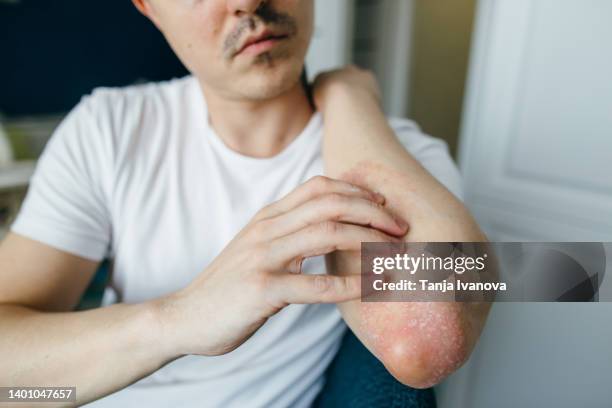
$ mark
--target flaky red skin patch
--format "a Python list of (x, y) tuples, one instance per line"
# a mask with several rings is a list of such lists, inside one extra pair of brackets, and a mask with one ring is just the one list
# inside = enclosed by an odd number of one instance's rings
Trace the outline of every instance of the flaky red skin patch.
[(469, 333), (469, 323), (464, 320), (462, 310), (463, 304), (441, 303), (380, 303), (361, 303), (361, 322), (363, 333), (367, 333), (371, 349), (386, 365), (390, 372), (400, 379), (404, 377), (413, 387), (426, 388), (436, 384), (460, 367), (466, 360), (472, 345), (466, 333)]

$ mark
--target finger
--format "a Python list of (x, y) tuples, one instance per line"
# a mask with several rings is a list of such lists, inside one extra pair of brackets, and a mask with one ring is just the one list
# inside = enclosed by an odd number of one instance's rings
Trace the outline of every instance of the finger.
[(336, 193), (369, 199), (381, 204), (385, 202), (384, 196), (347, 182), (333, 179), (323, 176), (316, 176), (304, 183), (280, 200), (267, 206), (258, 213), (255, 219), (260, 220), (271, 218), (291, 210), (311, 199), (326, 194)]
[(271, 300), (277, 304), (304, 304), (327, 303), (338, 303), (358, 299), (361, 295), (361, 275), (342, 276), (328, 275), (301, 275), (279, 274), (271, 279), (270, 286)]
[(378, 230), (366, 227), (338, 222), (328, 221), (322, 223), (311, 225), (291, 234), (270, 241), (269, 262), (271, 266), (277, 269), (284, 268), (305, 258), (323, 255), (339, 250), (344, 251), (360, 251), (362, 242), (404, 242), (401, 239), (384, 233)]
[(391, 235), (402, 236), (406, 234), (408, 229), (408, 224), (404, 221), (395, 217), (382, 205), (361, 197), (349, 196), (337, 193), (333, 193), (317, 197), (302, 204), (295, 208), (267, 221), (269, 230), (274, 231), (274, 237), (280, 237), (297, 231), (308, 226), (326, 221), (336, 221), (371, 227)]

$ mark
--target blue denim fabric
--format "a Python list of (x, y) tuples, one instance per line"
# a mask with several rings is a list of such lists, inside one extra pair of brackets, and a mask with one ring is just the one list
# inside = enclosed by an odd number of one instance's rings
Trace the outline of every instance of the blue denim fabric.
[(389, 374), (381, 362), (366, 349), (350, 330), (347, 330), (338, 353), (326, 371), (326, 383), (314, 404), (312, 408), (336, 408), (340, 407), (359, 408), (436, 408), (436, 403), (433, 389), (419, 390), (404, 386)]

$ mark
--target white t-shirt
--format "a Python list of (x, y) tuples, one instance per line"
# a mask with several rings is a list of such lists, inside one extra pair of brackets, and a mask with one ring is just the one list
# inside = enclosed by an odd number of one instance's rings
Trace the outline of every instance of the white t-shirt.
[[(322, 118), (316, 113), (301, 134), (277, 156), (264, 159), (246, 157), (228, 148), (209, 125), (206, 104), (195, 77), (187, 77), (167, 82), (116, 89), (99, 89), (81, 101), (56, 131), (40, 160), (27, 197), (12, 231), (73, 254), (98, 261), (108, 257), (113, 260), (112, 288), (121, 302), (134, 303), (158, 297), (188, 285), (203, 270), (260, 208), (279, 199), (313, 176), (323, 174), (321, 147)], [(97, 407), (115, 406), (180, 407), (308, 407), (323, 386), (324, 371), (335, 354), (345, 326), (335, 305), (291, 305), (272, 318), (248, 341), (231, 353), (216, 357), (189, 356), (179, 359), (129, 387), (92, 404)], [(460, 178), (443, 142), (422, 134), (414, 123), (406, 120), (391, 120), (391, 124), (404, 146), (436, 177), (454, 193), (461, 196)], [(324, 261), (319, 257), (304, 262), (304, 273), (324, 272)], [(104, 355), (92, 355), (91, 365)]]

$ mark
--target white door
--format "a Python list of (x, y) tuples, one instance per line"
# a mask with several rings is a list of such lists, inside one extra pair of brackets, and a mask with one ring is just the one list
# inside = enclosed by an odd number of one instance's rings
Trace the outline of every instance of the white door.
[[(612, 0), (481, 0), (479, 4), (462, 134), (460, 162), (464, 175), (468, 204), (493, 241), (612, 241)], [(469, 363), (437, 390), (441, 408), (538, 407), (611, 407), (612, 400), (612, 303), (594, 304), (495, 304), (482, 338)], [(608, 287), (611, 274), (612, 253), (608, 253)]]
[(465, 176), (469, 203), (494, 238), (502, 240), (612, 241), (612, 0), (485, 0), (480, 2), (461, 146), (461, 165)]

